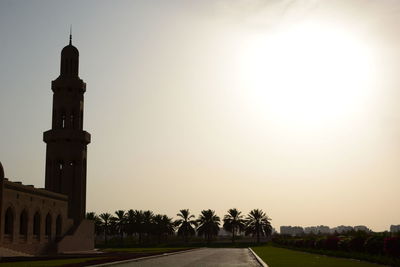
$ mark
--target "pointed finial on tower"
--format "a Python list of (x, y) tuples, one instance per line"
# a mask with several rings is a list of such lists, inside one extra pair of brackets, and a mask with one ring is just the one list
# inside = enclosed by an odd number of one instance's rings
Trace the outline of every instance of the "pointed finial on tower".
[(70, 26), (70, 32), (69, 41), (69, 45), (72, 45), (72, 23)]
[(5, 178), (3, 166), (2, 165), (0, 161), (0, 181)]

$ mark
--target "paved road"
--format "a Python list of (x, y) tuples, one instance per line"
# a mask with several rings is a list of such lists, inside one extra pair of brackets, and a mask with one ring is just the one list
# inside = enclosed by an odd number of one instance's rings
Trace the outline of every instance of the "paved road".
[(143, 267), (156, 266), (165, 266), (182, 267), (197, 266), (206, 267), (223, 266), (246, 267), (261, 267), (248, 249), (236, 248), (206, 248), (178, 254), (134, 262), (132, 262), (115, 265), (117, 267), (130, 267), (139, 266)]

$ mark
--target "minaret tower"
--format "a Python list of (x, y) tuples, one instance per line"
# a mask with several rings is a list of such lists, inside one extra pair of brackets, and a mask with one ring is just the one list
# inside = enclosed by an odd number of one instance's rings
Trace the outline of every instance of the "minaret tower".
[(77, 48), (72, 45), (72, 35), (70, 34), (69, 44), (62, 49), (61, 56), (60, 76), (52, 82), (53, 99), (52, 120), (52, 128), (44, 133), (43, 140), (47, 144), (46, 153), (45, 182), (45, 188), (51, 191), (67, 195), (69, 199), (68, 206), (68, 217), (74, 219), (74, 223), (77, 224), (85, 217), (86, 207), (86, 184), (87, 146), (90, 142), (91, 137), (89, 133), (83, 130), (84, 96), (86, 89), (86, 84), (78, 77), (79, 59), (79, 52)]

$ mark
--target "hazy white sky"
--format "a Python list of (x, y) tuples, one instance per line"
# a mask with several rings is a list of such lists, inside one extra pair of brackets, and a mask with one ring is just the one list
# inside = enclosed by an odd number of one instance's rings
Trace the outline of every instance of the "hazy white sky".
[(1, 127), (0, 158), (9, 179), (40, 187), (44, 185), (45, 145), (42, 141), (42, 132), (50, 128), (52, 99), (50, 82), (58, 76), (61, 49), (67, 44), (69, 25), (73, 24), (73, 42), (80, 51), (80, 76), (87, 84), (84, 128), (93, 135), (88, 150), (88, 181), (87, 210), (99, 212), (112, 212), (117, 209), (148, 209), (173, 216), (182, 208), (188, 208), (197, 215), (201, 209), (214, 209), (221, 217), (229, 208), (236, 207), (245, 213), (254, 208), (261, 208), (270, 216), (274, 227), (282, 225), (366, 225), (375, 230), (387, 230), (390, 224), (400, 224), (400, 214), (398, 210), (400, 182), (400, 63), (400, 2), (387, 0), (277, 1), (223, 1), (8, 1), (0, 0), (0, 123)]

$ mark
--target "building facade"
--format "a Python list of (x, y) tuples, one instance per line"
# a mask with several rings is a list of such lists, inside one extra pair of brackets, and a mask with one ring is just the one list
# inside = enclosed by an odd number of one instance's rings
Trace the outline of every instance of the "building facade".
[(306, 227), (304, 228), (304, 232), (307, 234), (313, 233), (314, 234), (328, 234), (332, 231), (331, 230), (328, 226), (320, 225), (321, 226), (316, 226)]
[(390, 228), (390, 232), (395, 233), (399, 233), (400, 231), (400, 225), (391, 225)]
[(304, 234), (304, 229), (302, 227), (298, 226), (281, 226), (280, 229), (280, 234), (285, 235), (295, 236), (299, 236)]
[(92, 250), (94, 246), (94, 226), (92, 221), (85, 220), (86, 204), (86, 180), (87, 146), (90, 142), (90, 134), (83, 130), (84, 96), (86, 85), (78, 76), (79, 64), (79, 50), (74, 47), (70, 35), (70, 43), (61, 51), (61, 59), (60, 76), (52, 82), (53, 99), (52, 120), (52, 128), (44, 133), (43, 139), (46, 144), (45, 188), (36, 188), (31, 185), (24, 185), (20, 182), (13, 182), (5, 177), (3, 166), (0, 164), (0, 256), (24, 254), (32, 255)]

